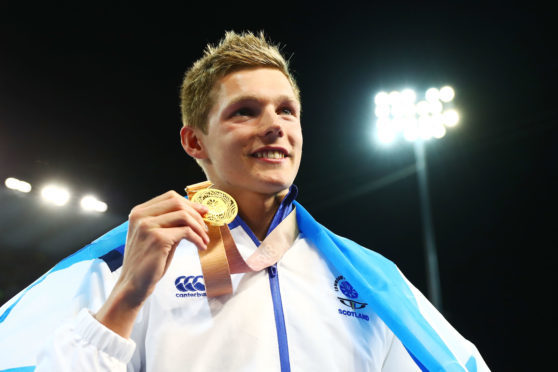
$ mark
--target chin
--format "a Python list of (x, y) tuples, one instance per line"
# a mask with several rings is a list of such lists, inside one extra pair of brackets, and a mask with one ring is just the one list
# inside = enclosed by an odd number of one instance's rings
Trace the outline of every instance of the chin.
[(257, 186), (257, 191), (262, 193), (269, 194), (275, 194), (285, 190), (289, 188), (293, 184), (292, 180), (278, 179), (266, 179), (259, 181)]

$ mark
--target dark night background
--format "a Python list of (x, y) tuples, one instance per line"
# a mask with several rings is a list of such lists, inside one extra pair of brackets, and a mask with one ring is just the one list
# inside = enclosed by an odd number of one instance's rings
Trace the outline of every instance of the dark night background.
[[(387, 148), (372, 141), (373, 97), (379, 91), (412, 87), (420, 93), (431, 86), (452, 85), (456, 91), (455, 104), (463, 117), (459, 125), (440, 140), (427, 143), (431, 203), (440, 265), (444, 314), (464, 336), (474, 342), (490, 367), (496, 371), (548, 370), (554, 350), (548, 336), (554, 331), (556, 287), (552, 252), (558, 247), (556, 235), (557, 108), (556, 38), (555, 13), (532, 2), (529, 6), (491, 5), (360, 4), (346, 1), (341, 6), (244, 3), (227, 10), (216, 4), (174, 6), (152, 3), (141, 6), (131, 2), (104, 6), (97, 2), (90, 5), (23, 5), (18, 9), (0, 4), (0, 179), (12, 176), (29, 181), (35, 188), (30, 195), (20, 196), (0, 185), (0, 305), (9, 299), (61, 259), (127, 218), (128, 211), (135, 205), (170, 189), (182, 192), (185, 185), (203, 180), (201, 171), (180, 148), (178, 94), (183, 73), (201, 54), (206, 43), (219, 41), (225, 30), (264, 30), (272, 40), (283, 44), (302, 90), (304, 146), (303, 163), (296, 182), (300, 189), (299, 201), (327, 227), (391, 258), (417, 287), (426, 293), (420, 209), (412, 145), (401, 142)], [(62, 209), (44, 206), (36, 196), (41, 184), (56, 179), (71, 187), (75, 199)], [(86, 192), (93, 192), (109, 204), (109, 212), (98, 217), (79, 213), (76, 202)]]

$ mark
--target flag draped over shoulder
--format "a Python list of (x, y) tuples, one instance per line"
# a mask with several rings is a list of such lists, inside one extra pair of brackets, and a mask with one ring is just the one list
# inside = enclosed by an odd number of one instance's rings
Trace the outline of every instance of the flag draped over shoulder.
[[(412, 284), (408, 282), (394, 264), (382, 256), (334, 234), (314, 220), (310, 214), (299, 204), (295, 202), (299, 231), (319, 249), (333, 273), (342, 273), (358, 291), (379, 316), (401, 341), (421, 368), (430, 371), (487, 371), (488, 367), (474, 346), (459, 334)], [(109, 289), (101, 283), (97, 286), (80, 287), (84, 277), (96, 273), (95, 265), (101, 265), (100, 258), (110, 266), (112, 262), (121, 262), (125, 243), (128, 224), (124, 223), (99, 238), (79, 251), (63, 260), (32, 284), (0, 308), (0, 372), (13, 371), (22, 372), (33, 371), (36, 357), (46, 337), (62, 324), (79, 312), (84, 306), (94, 310), (102, 305), (100, 298), (107, 298)]]
[[(6, 303), (0, 309), (0, 372), (29, 372), (34, 370), (36, 358), (45, 341), (57, 328), (77, 314), (81, 308), (99, 309), (102, 299), (107, 297), (107, 289), (100, 280), (96, 282), (95, 278), (90, 277), (98, 272), (102, 263), (107, 262), (111, 258), (121, 259), (124, 248), (128, 226), (126, 222), (108, 232), (80, 250), (59, 262), (50, 270)], [(106, 262), (98, 259), (103, 257), (107, 257)], [(84, 287), (83, 283), (93, 283)]]
[(348, 239), (336, 235), (320, 224), (298, 203), (294, 202), (296, 206), (298, 227), (305, 237), (314, 243), (322, 254), (332, 271), (342, 273), (353, 286), (358, 288), (363, 297), (376, 313), (401, 341), (421, 369), (429, 371), (467, 371), (472, 372), (489, 370), (487, 366), (474, 345), (461, 336), (420, 292), (404, 277), (395, 264), (379, 254), (363, 247)]

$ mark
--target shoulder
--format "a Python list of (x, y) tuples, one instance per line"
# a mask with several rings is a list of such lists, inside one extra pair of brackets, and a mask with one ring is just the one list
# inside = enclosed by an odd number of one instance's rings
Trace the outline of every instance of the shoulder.
[(395, 265), (392, 261), (376, 251), (370, 248), (364, 246), (350, 239), (337, 234), (326, 228), (322, 226), (325, 233), (333, 242), (345, 255), (355, 259), (359, 259), (363, 260), (376, 262), (380, 262), (384, 264)]
[(333, 232), (315, 220), (306, 209), (296, 202), (295, 203), (297, 214), (297, 221), (299, 228), (304, 236), (318, 246), (334, 246), (340, 250), (343, 254), (354, 256), (354, 258), (382, 261), (386, 263), (391, 263), (391, 261), (373, 250)]

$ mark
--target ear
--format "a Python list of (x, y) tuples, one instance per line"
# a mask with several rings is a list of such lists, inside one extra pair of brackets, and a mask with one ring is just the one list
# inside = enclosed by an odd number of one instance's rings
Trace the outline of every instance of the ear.
[(181, 140), (182, 145), (187, 154), (196, 159), (203, 159), (207, 158), (207, 155), (201, 139), (202, 134), (200, 130), (186, 126), (183, 126), (180, 132)]

